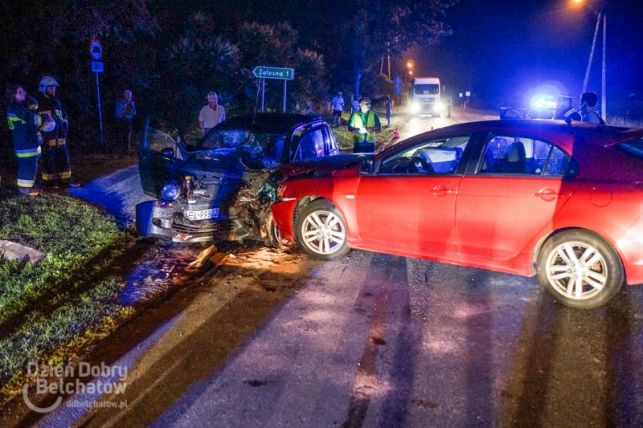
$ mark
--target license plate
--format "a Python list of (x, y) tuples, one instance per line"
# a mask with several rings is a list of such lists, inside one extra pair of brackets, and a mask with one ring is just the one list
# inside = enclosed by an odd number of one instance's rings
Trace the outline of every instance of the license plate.
[(187, 219), (192, 221), (209, 219), (213, 219), (219, 217), (219, 208), (211, 208), (211, 209), (191, 211), (184, 211), (184, 215)]

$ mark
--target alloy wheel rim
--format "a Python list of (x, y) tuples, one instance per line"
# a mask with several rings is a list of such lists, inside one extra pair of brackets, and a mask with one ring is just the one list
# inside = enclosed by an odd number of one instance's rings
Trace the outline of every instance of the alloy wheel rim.
[(546, 273), (548, 281), (558, 293), (570, 299), (577, 300), (586, 300), (600, 293), (607, 284), (609, 277), (606, 261), (601, 252), (594, 246), (581, 242), (564, 242), (554, 248), (548, 256), (546, 266)]
[(316, 253), (323, 255), (329, 255), (334, 253), (342, 247), (346, 239), (345, 229), (341, 218), (337, 215), (329, 211), (319, 210), (311, 213), (305, 217), (301, 227), (301, 234), (303, 242), (308, 248)]

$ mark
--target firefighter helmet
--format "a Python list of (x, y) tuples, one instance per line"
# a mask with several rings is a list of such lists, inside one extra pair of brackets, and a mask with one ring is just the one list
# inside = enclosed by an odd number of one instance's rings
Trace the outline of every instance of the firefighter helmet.
[(45, 93), (47, 87), (50, 86), (59, 86), (58, 82), (57, 81), (54, 77), (47, 75), (46, 75), (41, 78), (39, 86), (39, 90), (41, 93)]

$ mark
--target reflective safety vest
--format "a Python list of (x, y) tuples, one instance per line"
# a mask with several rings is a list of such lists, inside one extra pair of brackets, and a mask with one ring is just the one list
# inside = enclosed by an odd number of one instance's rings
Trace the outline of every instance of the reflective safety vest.
[[(382, 126), (380, 124), (379, 118), (376, 113), (370, 110), (364, 114), (361, 110), (352, 114), (349, 120), (348, 126), (355, 128), (369, 128)], [(363, 142), (374, 143), (374, 134), (370, 131), (365, 133), (354, 133), (354, 142)]]

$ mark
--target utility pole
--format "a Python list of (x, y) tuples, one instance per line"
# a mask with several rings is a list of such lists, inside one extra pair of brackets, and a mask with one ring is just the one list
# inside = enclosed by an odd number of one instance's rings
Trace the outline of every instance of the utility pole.
[(585, 74), (582, 88), (581, 95), (587, 91), (587, 87), (589, 82), (589, 78), (595, 50), (596, 42), (597, 42), (598, 32), (600, 27), (602, 15), (602, 9), (598, 14), (592, 43), (590, 51), (588, 63)]
[(606, 96), (606, 62), (607, 40), (607, 23), (605, 11), (603, 11), (603, 38), (602, 61), (602, 76), (601, 87), (602, 85), (601, 93), (601, 115), (604, 121), (607, 119)]

